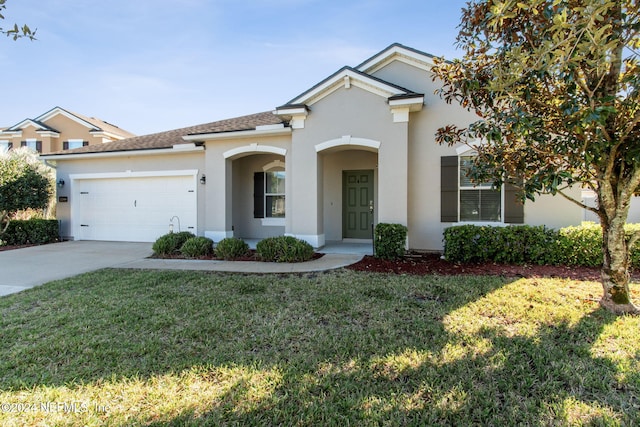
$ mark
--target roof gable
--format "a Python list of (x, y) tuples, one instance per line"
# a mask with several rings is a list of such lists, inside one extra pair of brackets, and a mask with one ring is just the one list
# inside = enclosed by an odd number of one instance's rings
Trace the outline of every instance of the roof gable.
[(58, 132), (58, 131), (47, 125), (35, 119), (26, 119), (4, 130), (4, 132), (13, 132), (20, 131), (30, 126), (34, 127), (38, 131)]
[(352, 86), (360, 88), (385, 98), (401, 95), (410, 95), (415, 93), (410, 90), (367, 74), (348, 66), (339, 70), (335, 73), (300, 95), (288, 102), (282, 107), (303, 105), (310, 106), (337, 90), (343, 87), (348, 89)]
[(357, 66), (356, 69), (363, 73), (372, 74), (394, 61), (400, 61), (427, 71), (430, 71), (434, 65), (434, 60), (435, 56), (403, 45), (398, 43), (394, 43), (382, 51)]
[(67, 118), (88, 128), (92, 131), (99, 131), (103, 129), (89, 122), (74, 114), (59, 107), (54, 107), (54, 108), (43, 114), (37, 117), (35, 120), (41, 122), (45, 122), (58, 115), (62, 115)]

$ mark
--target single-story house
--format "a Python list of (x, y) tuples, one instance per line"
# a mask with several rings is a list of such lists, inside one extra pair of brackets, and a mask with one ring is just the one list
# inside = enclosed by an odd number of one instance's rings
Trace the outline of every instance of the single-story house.
[(505, 187), (496, 192), (487, 186), (473, 186), (464, 174), (471, 154), (466, 147), (448, 147), (435, 144), (436, 129), (447, 124), (467, 125), (476, 118), (458, 105), (449, 105), (434, 92), (440, 87), (432, 78), (433, 55), (395, 43), (355, 67), (344, 67), (288, 102), (271, 111), (97, 145), (83, 147), (42, 156), (45, 161), (57, 169), (57, 178), (66, 184), (58, 188), (57, 213), (65, 238), (79, 240), (153, 241), (170, 230), (190, 231), (217, 241), (230, 236), (255, 239), (278, 235), (294, 235), (318, 248), (333, 240), (371, 241), (373, 224), (383, 222), (407, 225), (409, 249), (442, 250), (443, 229), (460, 223), (545, 225), (552, 228), (581, 224), (584, 211), (561, 197), (545, 196), (523, 206), (515, 200), (513, 188)]

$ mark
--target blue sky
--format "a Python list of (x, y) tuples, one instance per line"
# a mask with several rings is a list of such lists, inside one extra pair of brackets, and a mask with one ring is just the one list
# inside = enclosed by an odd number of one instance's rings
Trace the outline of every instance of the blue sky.
[(461, 55), (454, 47), (461, 10), (466, 0), (90, 0), (8, 0), (3, 27), (26, 23), (37, 30), (37, 41), (0, 39), (3, 101), (0, 105), (0, 126), (10, 126), (26, 118), (33, 118), (56, 106), (105, 120), (137, 134), (153, 133), (273, 109), (298, 95), (345, 65), (355, 66), (395, 42), (450, 59)]

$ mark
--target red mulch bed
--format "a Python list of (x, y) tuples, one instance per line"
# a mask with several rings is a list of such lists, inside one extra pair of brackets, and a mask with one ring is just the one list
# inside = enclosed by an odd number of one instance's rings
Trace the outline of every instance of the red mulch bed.
[[(493, 263), (473, 264), (464, 264), (449, 262), (442, 259), (439, 254), (417, 254), (406, 256), (403, 260), (393, 261), (382, 260), (371, 256), (366, 256), (359, 262), (346, 268), (358, 271), (365, 271), (383, 273), (420, 275), (436, 274), (441, 275), (489, 275), (509, 277), (546, 277), (565, 278), (577, 280), (600, 281), (600, 269), (591, 267), (518, 265), (509, 265)], [(634, 279), (640, 278), (639, 272), (633, 272)]]

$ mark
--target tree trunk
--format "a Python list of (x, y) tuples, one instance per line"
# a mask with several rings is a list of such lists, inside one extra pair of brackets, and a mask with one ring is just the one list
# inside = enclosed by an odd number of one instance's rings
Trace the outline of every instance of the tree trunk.
[(629, 288), (629, 284), (630, 276), (628, 271), (629, 263), (629, 253), (626, 240), (624, 228), (626, 216), (616, 215), (613, 219), (609, 220), (601, 217), (601, 223), (603, 235), (603, 265), (601, 274), (604, 293), (600, 302), (601, 306), (617, 314), (640, 314), (640, 310), (631, 302)]

